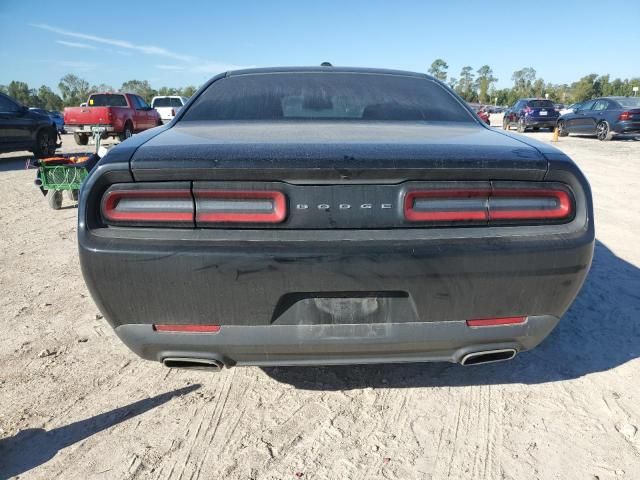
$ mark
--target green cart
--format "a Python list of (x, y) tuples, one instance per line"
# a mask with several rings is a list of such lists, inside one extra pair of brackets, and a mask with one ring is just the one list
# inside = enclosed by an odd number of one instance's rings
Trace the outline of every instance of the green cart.
[[(56, 160), (46, 159), (41, 159), (38, 163), (38, 171), (36, 182), (46, 196), (50, 207), (55, 210), (60, 209), (62, 205), (63, 195), (63, 191), (67, 191), (69, 198), (76, 202), (78, 198), (78, 194), (81, 184), (88, 175), (88, 171), (84, 163), (73, 163), (70, 157), (60, 156), (62, 157), (52, 157)], [(65, 158), (70, 162), (68, 163), (57, 163), (57, 160), (63, 162)], [(87, 160), (92, 156), (90, 155), (83, 155)]]
[(33, 164), (38, 170), (35, 183), (46, 197), (51, 208), (57, 210), (61, 208), (63, 199), (63, 192), (66, 191), (70, 200), (77, 201), (81, 184), (88, 175), (90, 171), (100, 158), (97, 153), (100, 147), (100, 141), (104, 128), (94, 126), (93, 131), (96, 142), (96, 153), (65, 154), (37, 159)]

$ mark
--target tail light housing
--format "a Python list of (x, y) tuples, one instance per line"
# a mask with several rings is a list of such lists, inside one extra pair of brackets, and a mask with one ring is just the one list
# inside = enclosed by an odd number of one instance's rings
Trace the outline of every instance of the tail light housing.
[(136, 226), (194, 226), (195, 209), (189, 183), (179, 183), (177, 184), (148, 184), (144, 186), (123, 184), (114, 185), (106, 191), (102, 198), (101, 207), (102, 217), (106, 224)]
[(286, 197), (282, 192), (273, 190), (230, 190), (194, 189), (194, 195), (196, 206), (196, 223), (200, 225), (223, 224), (276, 224), (284, 221), (287, 214)]
[(175, 111), (176, 110), (172, 108), (171, 111), (171, 116), (174, 117), (176, 113)]
[(631, 119), (632, 115), (632, 113), (628, 111), (624, 111), (626, 112), (623, 112), (619, 115), (618, 120), (622, 121), (626, 121)]
[(472, 319), (466, 321), (467, 326), (472, 327), (486, 327), (495, 326), (514, 325), (523, 324), (527, 322), (527, 317), (521, 316), (515, 317), (504, 317), (494, 318)]
[(404, 199), (404, 216), (406, 221), (429, 223), (481, 223), (496, 224), (501, 223), (560, 222), (569, 221), (574, 213), (574, 203), (570, 192), (563, 187), (545, 188), (521, 188), (499, 187), (482, 189), (448, 189), (418, 190), (407, 192)]

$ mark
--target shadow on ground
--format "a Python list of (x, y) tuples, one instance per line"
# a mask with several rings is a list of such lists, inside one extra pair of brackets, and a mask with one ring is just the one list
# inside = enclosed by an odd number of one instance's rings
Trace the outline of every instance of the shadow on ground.
[[(24, 170), (27, 164), (30, 160), (34, 158), (32, 154), (15, 156), (8, 157), (4, 157), (0, 158), (0, 172), (6, 172), (11, 171)], [(35, 169), (34, 171), (34, 180), (35, 178)]]
[(315, 367), (280, 367), (262, 369), (273, 379), (306, 390), (343, 390), (365, 388), (408, 388), (438, 386), (458, 386), (512, 383), (536, 384), (577, 378), (591, 373), (609, 370), (640, 356), (640, 269), (616, 256), (600, 242), (596, 242), (596, 248), (592, 268), (578, 297), (552, 334), (536, 349), (523, 353), (510, 362), (468, 367), (445, 363), (383, 364), (379, 365)]
[(195, 384), (129, 404), (101, 414), (48, 431), (39, 428), (22, 430), (12, 437), (0, 440), (0, 478), (7, 478), (20, 475), (46, 462), (55, 456), (58, 451), (122, 422), (130, 419), (169, 401), (174, 397), (183, 395), (198, 389), (201, 385)]

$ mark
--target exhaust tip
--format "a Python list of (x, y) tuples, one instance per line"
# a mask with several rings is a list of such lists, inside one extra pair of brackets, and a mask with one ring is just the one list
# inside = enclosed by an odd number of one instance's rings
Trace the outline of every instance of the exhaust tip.
[(224, 365), (221, 361), (215, 359), (193, 358), (170, 357), (162, 359), (162, 363), (169, 368), (181, 368), (193, 370), (202, 370), (214, 372), (218, 372), (223, 369)]
[(513, 359), (517, 353), (516, 349), (511, 348), (507, 349), (490, 350), (470, 353), (463, 357), (460, 363), (464, 366), (477, 365), (497, 362), (509, 360)]

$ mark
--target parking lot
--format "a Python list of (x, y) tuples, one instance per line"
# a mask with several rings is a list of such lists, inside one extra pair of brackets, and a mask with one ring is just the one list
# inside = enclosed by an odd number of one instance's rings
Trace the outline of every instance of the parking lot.
[[(507, 363), (474, 367), (445, 364), (420, 364), (310, 368), (233, 368), (218, 374), (165, 369), (162, 365), (137, 359), (114, 335), (90, 297), (81, 276), (76, 247), (76, 207), (67, 198), (61, 211), (52, 211), (34, 183), (35, 170), (25, 170), (26, 152), (0, 155), (0, 317), (3, 326), (0, 353), (0, 479), (18, 475), (22, 478), (250, 479), (374, 479), (378, 478), (587, 479), (640, 478), (640, 235), (640, 140), (620, 139), (607, 142), (570, 136), (555, 145), (572, 157), (588, 176), (594, 193), (597, 246), (592, 270), (580, 295), (558, 327), (540, 347)], [(83, 151), (66, 134), (62, 151)], [(550, 143), (552, 134), (538, 131), (526, 135)]]

